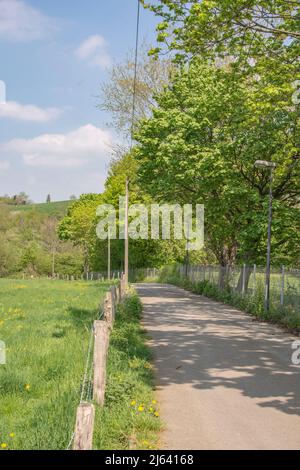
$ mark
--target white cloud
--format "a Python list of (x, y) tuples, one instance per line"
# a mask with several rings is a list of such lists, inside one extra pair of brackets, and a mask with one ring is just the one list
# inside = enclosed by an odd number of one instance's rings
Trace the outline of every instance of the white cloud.
[(50, 33), (57, 29), (54, 19), (48, 17), (22, 0), (0, 0), (0, 38), (10, 41), (30, 41), (44, 38)]
[(9, 170), (10, 165), (8, 161), (3, 161), (3, 160), (1, 161), (0, 159), (0, 173), (1, 173), (7, 170), (8, 168)]
[(100, 66), (101, 68), (105, 68), (110, 66), (112, 62), (110, 57), (107, 51), (108, 44), (102, 36), (98, 35), (93, 35), (86, 39), (79, 47), (75, 52), (78, 59), (86, 61), (91, 65)]
[(17, 102), (9, 101), (4, 104), (0, 104), (0, 118), (5, 118), (18, 120), (31, 122), (44, 123), (57, 119), (61, 115), (62, 111), (56, 108), (47, 108), (43, 109), (34, 105), (23, 105)]
[(99, 35), (94, 35), (85, 40), (79, 47), (76, 52), (76, 55), (81, 59), (85, 59), (89, 58), (93, 55), (101, 48), (101, 49), (105, 47), (106, 43), (103, 37)]
[(65, 168), (79, 168), (84, 166), (94, 160), (99, 162), (99, 166), (105, 168), (105, 164), (109, 161), (111, 147), (113, 140), (110, 132), (96, 127), (91, 124), (88, 124), (66, 134), (45, 134), (32, 139), (15, 139), (0, 145), (0, 153), (7, 154), (17, 155), (21, 156), (25, 164), (32, 167)]

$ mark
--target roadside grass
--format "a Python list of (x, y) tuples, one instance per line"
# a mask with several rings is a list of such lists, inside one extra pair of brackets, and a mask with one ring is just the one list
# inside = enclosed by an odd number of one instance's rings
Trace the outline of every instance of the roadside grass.
[(107, 383), (104, 409), (97, 408), (94, 436), (94, 448), (103, 450), (158, 449), (158, 436), (161, 426), (159, 415), (159, 404), (156, 403), (154, 395), (153, 373), (151, 363), (151, 356), (147, 343), (147, 337), (141, 326), (142, 305), (136, 293), (132, 292), (118, 308), (118, 312), (113, 330), (111, 334), (108, 358)]
[(8, 280), (0, 280), (0, 339), (6, 343), (7, 365), (0, 365), (0, 449), (45, 450), (66, 449), (74, 428), (76, 410), (80, 397), (80, 391), (89, 339), (89, 332), (91, 324), (98, 314), (100, 301), (108, 287), (106, 283), (90, 282), (72, 282), (37, 280), (26, 281)]

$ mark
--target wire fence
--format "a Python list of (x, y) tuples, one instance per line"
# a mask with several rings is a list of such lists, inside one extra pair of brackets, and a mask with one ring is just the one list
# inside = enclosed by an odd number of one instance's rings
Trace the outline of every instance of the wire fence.
[[(238, 294), (244, 297), (259, 297), (264, 298), (266, 273), (265, 268), (259, 267), (255, 265), (251, 266), (247, 265), (231, 267), (213, 266), (201, 266), (193, 265), (187, 266), (181, 265), (177, 267), (177, 273), (181, 278), (185, 277), (194, 283), (207, 282), (213, 285), (219, 289)], [(270, 285), (270, 304), (272, 308), (277, 310), (281, 308), (288, 309), (300, 313), (300, 270), (296, 269), (288, 269), (283, 266), (280, 268), (274, 268), (271, 270)]]
[[(84, 372), (80, 390), (79, 406), (77, 411), (75, 431), (71, 435), (66, 450), (70, 450), (75, 447), (79, 451), (82, 446), (92, 446), (92, 435), (94, 418), (89, 422), (79, 417), (83, 406), (86, 407), (90, 405), (89, 410), (94, 416), (93, 401), (99, 404), (96, 393), (99, 381), (96, 383), (95, 379), (106, 369), (106, 355), (109, 343), (109, 338), (102, 343), (106, 346), (105, 356), (101, 357), (102, 364), (95, 362), (95, 352), (98, 348), (97, 339), (99, 340), (97, 333), (100, 323), (105, 324), (107, 333), (113, 328), (113, 324), (115, 317), (117, 305), (123, 300), (126, 290), (124, 274), (122, 273), (119, 281), (113, 284), (106, 292), (106, 296), (101, 300), (97, 317), (91, 325), (89, 336), (89, 341), (87, 349)], [(103, 388), (102, 392), (104, 395), (105, 389), (105, 380), (101, 379), (101, 383)], [(89, 430), (88, 426), (92, 426), (92, 429)]]
[[(94, 335), (94, 321), (91, 325), (89, 336), (89, 341), (88, 345), (83, 378), (80, 387), (80, 398), (79, 403), (87, 402), (91, 402), (92, 398), (93, 376), (93, 357)], [(99, 320), (103, 318), (104, 310), (104, 299), (100, 304), (98, 317), (95, 319)], [(75, 432), (73, 431), (68, 444), (66, 450), (71, 450), (73, 445), (75, 436)]]
[(122, 274), (123, 271), (112, 271), (109, 278), (108, 273), (104, 271), (98, 272), (99, 271), (94, 271), (80, 274), (73, 275), (69, 274), (63, 274), (57, 273), (54, 275), (45, 276), (47, 275), (34, 275), (23, 273), (15, 277), (16, 279), (31, 280), (39, 279), (52, 280), (75, 281), (99, 281), (103, 282), (108, 280), (110, 281), (117, 280), (121, 280)]
[[(129, 278), (130, 282), (162, 281), (174, 277), (178, 277), (182, 279), (187, 279), (194, 284), (201, 283), (206, 283), (211, 285), (221, 291), (225, 291), (249, 299), (254, 298), (264, 304), (265, 292), (266, 268), (253, 265), (246, 265), (230, 267), (226, 267), (215, 265), (172, 265), (159, 269), (151, 268), (131, 269), (129, 272)], [(287, 268), (283, 266), (280, 268), (272, 268), (270, 280), (270, 305), (273, 310), (280, 310), (282, 309), (300, 314), (300, 269)]]

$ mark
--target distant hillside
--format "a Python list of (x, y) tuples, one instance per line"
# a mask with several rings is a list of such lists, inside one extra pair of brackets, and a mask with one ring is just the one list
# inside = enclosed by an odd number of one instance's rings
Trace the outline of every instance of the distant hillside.
[(66, 213), (68, 208), (74, 201), (69, 200), (67, 201), (63, 201), (46, 203), (34, 204), (30, 204), (22, 206), (8, 206), (12, 212), (27, 212), (33, 210), (46, 215), (52, 216), (63, 217)]

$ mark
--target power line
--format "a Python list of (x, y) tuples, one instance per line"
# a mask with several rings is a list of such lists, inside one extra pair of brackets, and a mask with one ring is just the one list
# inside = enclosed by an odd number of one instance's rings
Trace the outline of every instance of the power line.
[(140, 20), (140, 0), (137, 0), (137, 13), (136, 34), (135, 55), (134, 72), (133, 93), (132, 114), (131, 136), (131, 149), (133, 145), (134, 121), (135, 119), (136, 103), (136, 99), (137, 79), (138, 57), (139, 40)]
[[(132, 112), (131, 135), (131, 144), (130, 149), (132, 150), (133, 145), (134, 123), (135, 119), (136, 103), (137, 80), (138, 58), (139, 37), (140, 21), (140, 0), (137, 0), (137, 13), (136, 34), (135, 55), (134, 72), (133, 91)], [(129, 250), (128, 217), (129, 195), (129, 179), (127, 176), (126, 181), (126, 198), (125, 231), (125, 249), (124, 260), (125, 282), (126, 286), (128, 285), (129, 263)]]

